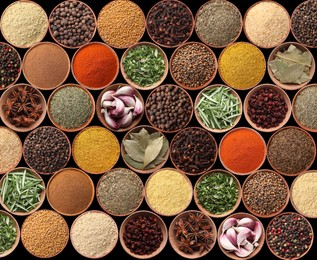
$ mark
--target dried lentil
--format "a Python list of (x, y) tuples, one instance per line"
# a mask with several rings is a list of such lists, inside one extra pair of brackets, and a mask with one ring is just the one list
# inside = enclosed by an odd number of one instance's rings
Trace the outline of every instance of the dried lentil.
[(141, 38), (144, 32), (145, 28), (145, 18), (142, 9), (138, 5), (131, 1), (127, 0), (118, 0), (110, 2), (105, 6), (101, 10), (98, 17), (98, 31), (101, 38), (108, 44), (116, 48), (126, 48), (138, 42)]
[(197, 88), (202, 87), (209, 83), (212, 79), (214, 75), (216, 68), (215, 60), (212, 51), (203, 44), (199, 43), (189, 43), (185, 45), (178, 48), (174, 53), (171, 62), (171, 73), (173, 77), (178, 84), (183, 85), (189, 88)]
[(3, 89), (13, 84), (18, 78), (20, 74), (21, 66), (21, 62), (19, 54), (13, 47), (9, 45), (4, 43), (0, 43), (0, 58), (1, 56), (0, 63), (0, 89), (2, 88)]
[(60, 215), (54, 211), (50, 210), (40, 210), (27, 217), (24, 222), (22, 226), (21, 233), (21, 239), (24, 246), (28, 252), (37, 257), (44, 258), (48, 258), (53, 257), (60, 253), (65, 247), (68, 241), (69, 237), (69, 230), (66, 222), (64, 218)]

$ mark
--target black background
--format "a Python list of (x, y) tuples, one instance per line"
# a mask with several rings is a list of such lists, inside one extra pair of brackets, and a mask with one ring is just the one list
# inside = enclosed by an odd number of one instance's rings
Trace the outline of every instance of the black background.
[[(67, 247), (55, 259), (86, 259), (76, 252), (69, 241)], [(28, 259), (35, 258), (26, 251), (21, 242), (17, 248), (7, 259), (16, 259), (21, 258)], [(111, 259), (118, 258), (133, 259), (122, 249), (119, 240), (114, 250), (104, 258)], [(34, 0), (44, 8), (48, 15), (57, 4), (61, 2), (60, 0)], [(92, 8), (97, 16), (102, 7), (110, 1), (92, 0), (82, 0)], [(247, 0), (231, 0), (240, 10), (243, 16), (248, 8), (257, 1)], [(182, 259), (179, 255), (175, 253), (168, 242), (165, 248), (155, 259), (160, 259), (167, 256), (176, 259)], [(194, 16), (199, 8), (207, 0), (184, 0), (183, 2), (188, 4)], [(280, 2), (288, 11), (290, 15), (298, 4), (302, 2), (298, 0), (280, 0), (276, 2)], [(226, 259), (226, 257), (219, 248), (217, 243), (212, 251), (203, 258), (206, 259), (214, 258), (218, 259)], [(146, 15), (151, 7), (158, 1), (156, 0), (136, 0), (135, 2), (141, 7)], [(256, 258), (267, 257), (271, 259), (275, 259), (273, 255), (265, 244)], [(317, 249), (316, 251), (317, 240), (315, 239), (312, 248), (304, 258), (311, 259), (317, 257)], [(13, 1), (0, 0), (0, 14)], [(95, 209), (101, 210), (95, 198), (89, 210)], [(237, 127), (242, 126), (249, 126), (243, 115)], [(119, 228), (125, 217), (114, 217)], [(174, 217), (162, 217), (168, 227)], [(261, 83), (272, 83), (266, 71), (265, 76)], [(169, 59), (174, 49), (163, 48)], [(223, 168), (218, 157), (213, 169)], [(218, 73), (211, 84), (222, 83)], [(315, 233), (317, 229), (317, 221), (310, 218), (310, 222), (313, 226)], [(75, 83), (74, 77), (70, 74), (65, 83)], [(200, 41), (194, 31), (189, 41)], [(272, 49), (261, 49), (267, 59)], [(96, 115), (90, 125), (101, 125)], [(115, 167), (126, 167), (121, 157)], [(101, 175), (90, 175), (96, 185)], [(242, 202), (236, 212), (247, 212)], [(119, 73), (115, 83), (124, 82), (123, 76)], [(223, 135), (224, 134), (213, 134), (217, 141), (218, 145)], [(198, 126), (198, 123), (194, 116), (189, 125), (190, 126)], [(146, 31), (141, 41), (151, 41)], [(237, 41), (247, 41), (243, 31)], [(47, 115), (42, 125), (52, 125)], [(41, 209), (51, 209), (46, 199)], [(70, 227), (75, 217), (65, 217)], [(265, 229), (271, 219), (261, 219)], [(90, 91), (96, 100), (101, 91)], [(237, 91), (243, 100), (248, 91)], [(267, 142), (272, 133), (261, 133)], [(193, 200), (187, 209), (198, 209)], [(21, 226), (26, 217), (15, 217)], [(213, 219), (218, 229), (223, 218), (221, 219)], [(76, 50), (66, 49), (71, 59)], [(193, 186), (197, 180), (199, 176), (190, 176)], [(44, 41), (53, 41), (48, 31)], [(97, 31), (92, 41), (101, 41)], [(218, 58), (222, 49), (218, 49), (212, 48)], [(115, 49), (120, 60), (124, 50), (120, 50)], [(17, 83), (27, 83), (22, 74)], [(169, 74), (164, 83), (174, 83)], [(47, 100), (52, 91), (42, 91)], [(194, 101), (198, 91), (189, 91)], [(287, 91), (291, 100), (297, 91)], [(66, 133), (72, 143), (75, 133)], [(125, 133), (116, 133), (120, 143)], [(72, 158), (66, 167), (76, 167)], [(149, 209), (144, 200), (139, 209)], [(290, 201), (285, 211), (294, 211)], [(286, 125), (297, 125), (292, 117)], [(295, 177), (286, 177), (288, 183), (290, 186)], [(150, 92), (148, 91), (142, 91), (144, 101)], [(291, 32), (286, 41), (295, 41)], [(27, 49), (18, 49), (22, 58)], [(20, 133), (21, 140), (23, 142), (27, 134), (25, 133)], [(266, 159), (262, 169), (270, 168)], [(140, 123), (144, 124), (148, 124), (145, 115)], [(317, 49), (310, 49), (316, 59)], [(141, 177), (144, 183), (149, 175), (142, 175)], [(242, 186), (245, 177), (238, 176)], [(23, 158), (18, 166), (26, 166)], [(43, 176), (46, 185), (50, 176)], [(167, 134), (169, 141), (173, 138), (174, 134)], [(173, 167), (169, 159), (165, 166)], [(310, 83), (317, 83), (315, 75)], [(310, 169), (316, 169), (316, 161)], [(0, 41), (5, 41), (2, 35), (0, 35)], [(315, 140), (316, 134), (312, 133)], [(1, 121), (0, 125), (4, 125)]]

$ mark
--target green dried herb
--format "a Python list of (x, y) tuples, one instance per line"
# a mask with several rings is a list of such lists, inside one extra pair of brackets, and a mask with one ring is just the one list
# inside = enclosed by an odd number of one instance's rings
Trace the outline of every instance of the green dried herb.
[(129, 134), (130, 139), (123, 140), (123, 145), (125, 150), (127, 154), (123, 158), (133, 167), (141, 170), (146, 169), (151, 169), (164, 161), (164, 158), (163, 158), (167, 151), (169, 146), (168, 140), (158, 132), (151, 133), (150, 135), (146, 129), (142, 128), (139, 133), (133, 133)]
[(16, 229), (14, 225), (12, 220), (8, 217), (10, 216), (1, 215), (0, 213), (0, 255), (11, 248), (15, 242), (17, 234)]
[(129, 51), (123, 61), (124, 70), (128, 77), (135, 83), (140, 86), (144, 87), (148, 87), (159, 81), (162, 77), (164, 73), (165, 67), (165, 63), (163, 54), (156, 48), (152, 46), (145, 45), (137, 46)]
[(232, 209), (236, 203), (238, 196), (238, 186), (233, 177), (223, 173), (219, 172), (218, 173), (214, 173), (207, 175), (198, 183), (197, 188), (197, 196), (200, 204), (207, 210), (211, 213), (217, 215), (222, 214)]
[(282, 52), (277, 52), (274, 60), (268, 62), (268, 66), (269, 65), (274, 75), (280, 82), (285, 84), (287, 83), (300, 84), (310, 80), (309, 74), (312, 61), (312, 54), (308, 51), (303, 52), (294, 45), (290, 45), (286, 51)]

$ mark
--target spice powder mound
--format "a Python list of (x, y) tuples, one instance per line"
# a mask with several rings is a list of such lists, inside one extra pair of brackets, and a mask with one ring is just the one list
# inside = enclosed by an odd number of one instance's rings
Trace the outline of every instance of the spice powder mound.
[(99, 258), (104, 256), (108, 254), (113, 249), (117, 242), (118, 238), (118, 230), (117, 226), (115, 222), (110, 216), (103, 212), (97, 211), (88, 211), (77, 217), (72, 226), (70, 231), (71, 241), (74, 247), (79, 253), (85, 257), (92, 258)]
[(175, 215), (184, 210), (189, 204), (192, 198), (192, 187), (187, 177), (183, 174), (177, 171), (170, 169), (164, 169), (166, 170), (161, 170), (153, 174), (148, 180), (146, 186), (146, 196), (147, 202), (151, 208), (159, 214), (170, 216)]
[(53, 257), (60, 253), (65, 247), (68, 241), (69, 237), (69, 230), (66, 222), (64, 218), (60, 215), (54, 211), (50, 210), (40, 210), (27, 217), (24, 222), (21, 229), (21, 239), (24, 246), (28, 252), (37, 257), (44, 258), (48, 258)]

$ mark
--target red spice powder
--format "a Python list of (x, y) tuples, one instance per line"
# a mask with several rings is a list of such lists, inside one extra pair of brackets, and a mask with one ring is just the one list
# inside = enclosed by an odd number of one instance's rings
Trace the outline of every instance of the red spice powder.
[(111, 84), (115, 79), (118, 73), (119, 67), (119, 62), (118, 58), (116, 54), (110, 47), (105, 45), (101, 43), (92, 43), (83, 47), (75, 54), (73, 62), (73, 72), (74, 76), (77, 80), (81, 84), (88, 87), (97, 89), (105, 87)]

